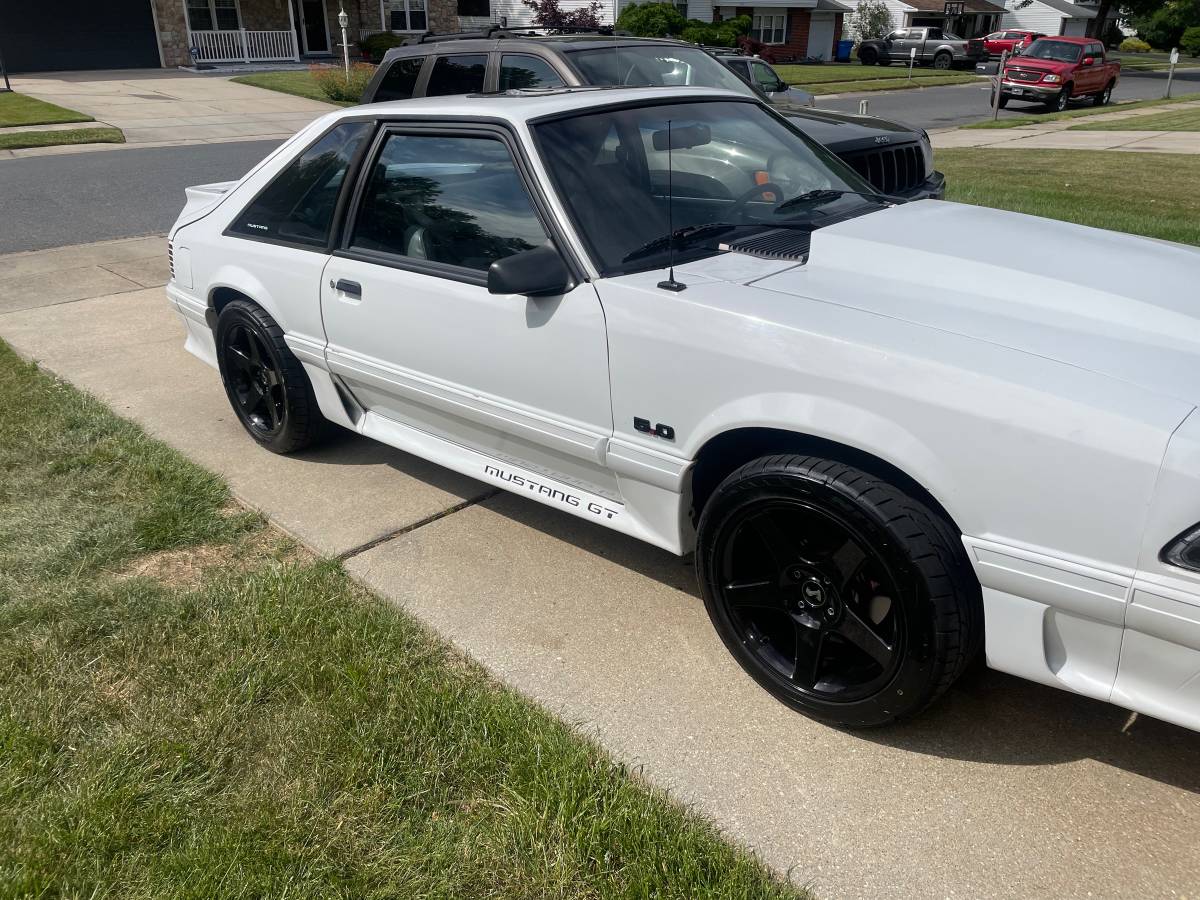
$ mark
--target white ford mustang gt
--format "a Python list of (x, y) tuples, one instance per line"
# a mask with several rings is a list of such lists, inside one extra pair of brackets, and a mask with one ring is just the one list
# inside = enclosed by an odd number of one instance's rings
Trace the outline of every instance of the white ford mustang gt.
[(1005, 212), (931, 200), (896, 206), (767, 107), (739, 95), (686, 88), (556, 90), (424, 100), (351, 108), (317, 120), (236, 183), (194, 187), (170, 238), (174, 270), (167, 294), (186, 324), (188, 349), (219, 369), (232, 406), (252, 438), (275, 453), (304, 449), (334, 423), (680, 555), (693, 550), (706, 604), (717, 631), (745, 671), (787, 705), (834, 724), (883, 725), (921, 711), (952, 683), (982, 643), (992, 667), (1200, 729), (1200, 250)]

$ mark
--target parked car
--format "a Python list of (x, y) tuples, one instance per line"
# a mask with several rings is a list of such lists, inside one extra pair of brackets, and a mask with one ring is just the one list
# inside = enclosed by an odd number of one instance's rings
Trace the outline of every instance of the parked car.
[(816, 106), (816, 99), (813, 94), (788, 84), (775, 70), (770, 64), (761, 58), (748, 56), (735, 50), (724, 48), (704, 48), (717, 60), (762, 94), (773, 105), (800, 108)]
[(1040, 38), (1006, 63), (1001, 82), (1001, 91), (998, 103), (1003, 108), (1010, 99), (1040, 103), (1055, 111), (1065, 110), (1071, 99), (1088, 98), (1097, 106), (1108, 104), (1120, 77), (1120, 62), (1107, 60), (1104, 45), (1096, 39), (1083, 37)]
[(448, 35), (426, 34), (407, 45), (389, 50), (363, 95), (362, 103), (521, 88), (553, 88), (565, 85), (669, 85), (702, 86), (734, 90), (770, 103), (807, 133), (843, 159), (881, 191), (902, 200), (941, 199), (945, 190), (945, 177), (934, 169), (932, 148), (927, 134), (887, 120), (811, 109), (805, 96), (775, 90), (770, 95), (740, 78), (701, 47), (675, 40), (642, 38), (590, 32), (565, 35), (538, 35), (492, 29), (482, 32)]
[(219, 370), (231, 407), (253, 441), (276, 453), (298, 452), (338, 425), (593, 523), (694, 558), (702, 594), (715, 628), (741, 666), (776, 698), (805, 713), (839, 725), (882, 725), (917, 714), (953, 683), (982, 643), (990, 666), (1195, 728), (1200, 727), (1200, 322), (1194, 299), (1200, 249), (952, 202), (891, 203), (787, 119), (745, 93), (683, 87), (619, 89), (567, 87), (505, 94), (450, 96), (337, 110), (312, 123), (237, 182), (194, 188), (168, 239), (172, 274), (166, 293), (186, 324), (188, 350)]
[(930, 64), (937, 69), (949, 69), (956, 65), (973, 65), (987, 56), (982, 39), (965, 39), (936, 27), (899, 28), (884, 38), (862, 41), (858, 48), (858, 58), (863, 65), (889, 65), (893, 62), (908, 63), (911, 52), (915, 50), (917, 64)]
[(998, 57), (1005, 52), (1012, 54), (1018, 49), (1029, 45), (1045, 35), (1038, 32), (1018, 29), (994, 32), (983, 38), (984, 48), (988, 57)]

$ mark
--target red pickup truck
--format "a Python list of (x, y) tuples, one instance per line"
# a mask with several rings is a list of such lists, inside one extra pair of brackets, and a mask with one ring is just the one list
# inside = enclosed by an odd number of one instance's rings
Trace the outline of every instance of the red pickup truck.
[(1041, 103), (1053, 110), (1063, 111), (1072, 98), (1091, 98), (1096, 106), (1107, 104), (1120, 77), (1120, 63), (1107, 61), (1103, 44), (1094, 38), (1061, 36), (1040, 38), (1006, 62), (1001, 80), (999, 106), (1003, 108), (1010, 99)]

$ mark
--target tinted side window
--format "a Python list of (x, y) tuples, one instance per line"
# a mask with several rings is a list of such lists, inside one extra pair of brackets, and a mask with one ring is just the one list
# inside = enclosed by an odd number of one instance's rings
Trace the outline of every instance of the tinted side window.
[(392, 64), (384, 76), (373, 98), (373, 102), (410, 99), (413, 95), (418, 77), (425, 57), (411, 57), (397, 60)]
[(358, 213), (351, 242), (353, 248), (386, 253), (485, 272), (493, 261), (542, 244), (547, 238), (506, 145), (498, 139), (482, 137), (391, 135), (374, 164)]
[(372, 130), (372, 122), (355, 122), (338, 126), (307, 149), (269, 184), (236, 219), (229, 229), (235, 233), (323, 247), (328, 238), (338, 195), (351, 159)]
[[(927, 34), (927, 38), (931, 40), (943, 40), (943, 31), (939, 28), (929, 28)], [(921, 35), (914, 33), (914, 37), (919, 39)]]
[(466, 54), (461, 55), (437, 57), (426, 92), (426, 96), (441, 96), (474, 93), (483, 90), (487, 58), (487, 54)]
[(549, 63), (540, 58), (527, 55), (506, 55), (501, 57), (499, 84), (499, 90), (561, 86), (565, 83)]

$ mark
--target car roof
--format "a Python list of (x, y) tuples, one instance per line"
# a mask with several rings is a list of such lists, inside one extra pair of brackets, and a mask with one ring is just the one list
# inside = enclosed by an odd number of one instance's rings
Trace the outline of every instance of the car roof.
[(685, 86), (653, 87), (617, 87), (577, 86), (452, 96), (442, 96), (389, 101), (347, 108), (341, 115), (350, 116), (366, 111), (391, 118), (427, 118), (433, 116), (441, 118), (496, 118), (519, 123), (549, 115), (641, 102), (705, 100), (721, 99), (757, 103), (755, 98), (731, 90)]
[(557, 35), (526, 34), (519, 32), (502, 32), (493, 36), (461, 37), (449, 35), (440, 40), (436, 37), (391, 48), (385, 54), (384, 59), (405, 55), (426, 55), (431, 52), (440, 51), (464, 52), (472, 50), (528, 46), (542, 46), (571, 50), (601, 47), (609, 48), (628, 46), (661, 45), (700, 48), (693, 44), (676, 39), (588, 33)]

